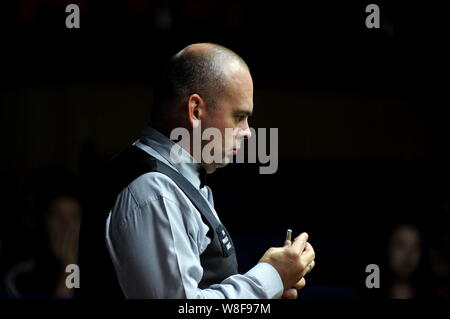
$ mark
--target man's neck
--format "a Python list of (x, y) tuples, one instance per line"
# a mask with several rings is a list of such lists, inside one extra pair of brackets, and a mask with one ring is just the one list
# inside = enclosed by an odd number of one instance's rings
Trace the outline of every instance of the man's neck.
[[(193, 138), (192, 134), (190, 134), (189, 144), (183, 143), (178, 143), (181, 139), (180, 135), (177, 140), (170, 139), (175, 143), (177, 143), (197, 161), (201, 167), (203, 167), (208, 174), (210, 174), (216, 170), (214, 168), (209, 166), (205, 166), (201, 161), (201, 159), (198, 159), (194, 156), (193, 151), (193, 142), (192, 138)], [(173, 128), (168, 128), (168, 126), (159, 125), (155, 123), (149, 123), (150, 126), (161, 134), (165, 136), (169, 139)]]
[(170, 129), (166, 127), (158, 125), (155, 123), (150, 123), (149, 126), (157, 131), (161, 134), (165, 136), (169, 139), (170, 139), (170, 137), (172, 129)]

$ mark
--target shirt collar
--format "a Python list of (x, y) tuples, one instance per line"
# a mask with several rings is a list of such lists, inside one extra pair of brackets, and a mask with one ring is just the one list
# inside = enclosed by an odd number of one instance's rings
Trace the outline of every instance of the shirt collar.
[[(148, 126), (143, 131), (140, 141), (153, 149), (157, 152), (183, 175), (187, 179), (198, 189), (204, 184), (205, 172), (203, 167), (192, 157), (190, 153), (179, 145), (168, 138), (152, 127)], [(172, 152), (172, 158), (171, 158), (171, 150)]]

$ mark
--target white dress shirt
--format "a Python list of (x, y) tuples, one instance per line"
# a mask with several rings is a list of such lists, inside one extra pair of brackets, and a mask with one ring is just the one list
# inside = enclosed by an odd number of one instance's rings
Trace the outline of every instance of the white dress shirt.
[[(202, 219), (200, 213), (179, 187), (166, 175), (156, 172), (150, 172), (139, 177), (121, 191), (106, 221), (106, 243), (124, 295), (129, 298), (279, 298), (284, 290), (280, 276), (274, 267), (267, 263), (259, 263), (246, 273), (233, 275), (224, 280), (205, 289), (197, 288), (203, 276), (203, 269), (200, 262), (200, 256), (211, 240), (206, 236), (209, 229)], [(208, 186), (200, 187), (198, 164), (192, 162), (193, 158), (188, 152), (154, 129), (147, 127), (144, 131), (143, 137), (133, 144), (175, 169), (192, 183), (207, 200), (216, 218), (220, 220), (214, 208), (212, 192)], [(170, 152), (172, 147), (178, 147), (176, 154), (181, 157), (176, 161), (171, 161)]]

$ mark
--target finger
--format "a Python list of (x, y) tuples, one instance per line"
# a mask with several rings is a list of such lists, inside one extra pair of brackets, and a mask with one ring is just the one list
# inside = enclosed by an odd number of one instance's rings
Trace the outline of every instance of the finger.
[(296, 237), (292, 245), (292, 247), (301, 252), (303, 252), (304, 249), (307, 241), (308, 239), (308, 234), (304, 232), (305, 233), (303, 233)]
[(305, 247), (302, 253), (302, 255), (311, 255), (311, 253), (314, 257), (315, 256), (315, 252), (312, 246), (309, 242), (306, 242)]
[(313, 253), (314, 251), (314, 250), (312, 246), (309, 242), (306, 242), (305, 247), (303, 253), (312, 251)]
[(315, 266), (315, 262), (314, 260), (309, 264), (308, 265), (307, 269), (306, 274), (310, 273)]
[(306, 242), (305, 249), (302, 254), (302, 258), (304, 256), (308, 259), (308, 263), (311, 263), (315, 258), (315, 252), (311, 244)]
[(284, 247), (287, 247), (292, 245), (292, 242), (290, 240), (286, 240), (284, 243)]
[[(304, 264), (305, 265), (310, 265), (314, 260), (315, 256), (313, 252), (309, 252), (302, 254), (301, 257), (300, 257)], [(306, 267), (305, 270), (307, 269)]]
[(289, 299), (297, 299), (298, 295), (298, 293), (296, 289), (295, 288), (292, 288), (285, 290), (282, 296), (282, 298)]
[(305, 278), (303, 278), (295, 284), (294, 287), (297, 290), (299, 290), (305, 287), (306, 286), (306, 282)]

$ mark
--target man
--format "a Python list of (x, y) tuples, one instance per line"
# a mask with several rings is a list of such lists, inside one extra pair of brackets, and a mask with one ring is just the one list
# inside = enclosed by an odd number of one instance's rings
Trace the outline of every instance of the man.
[[(158, 82), (156, 89), (150, 127), (146, 128), (142, 138), (135, 142), (132, 148), (118, 156), (107, 175), (113, 185), (118, 178), (124, 181), (114, 192), (109, 192), (111, 209), (106, 219), (106, 244), (122, 294), (128, 298), (280, 298), (297, 298), (297, 290), (305, 285), (304, 275), (314, 267), (314, 250), (307, 241), (308, 235), (303, 233), (292, 242), (286, 241), (284, 247), (269, 249), (256, 266), (244, 274), (238, 274), (235, 255), (231, 239), (215, 210), (211, 189), (203, 184), (204, 175), (226, 165), (239, 148), (242, 140), (252, 136), (247, 121), (253, 110), (253, 87), (251, 75), (245, 62), (231, 50), (215, 44), (201, 43), (188, 46), (172, 57)], [(201, 141), (202, 150), (210, 143), (218, 147), (205, 154), (194, 151), (196, 129), (202, 131), (213, 128), (219, 130), (221, 138)], [(175, 128), (183, 128), (191, 133), (188, 143), (177, 144), (169, 138)], [(124, 176), (121, 172), (136, 166), (147, 167)], [(80, 265), (81, 277), (84, 270)]]

